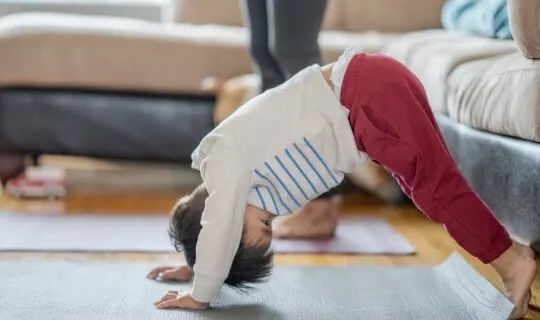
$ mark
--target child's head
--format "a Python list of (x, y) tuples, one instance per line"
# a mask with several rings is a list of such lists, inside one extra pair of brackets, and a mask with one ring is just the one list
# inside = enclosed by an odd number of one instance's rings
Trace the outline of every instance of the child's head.
[[(244, 224), (241, 242), (232, 264), (230, 271), (225, 283), (232, 287), (243, 289), (249, 288), (251, 284), (264, 281), (266, 277), (270, 275), (273, 262), (273, 252), (269, 249), (272, 237), (271, 224), (272, 215), (266, 211), (247, 205), (244, 217)], [(169, 234), (177, 251), (183, 251), (189, 268), (193, 268), (196, 260), (196, 246), (199, 234), (202, 228), (201, 219), (208, 193), (205, 187), (201, 185), (192, 192), (192, 194), (179, 200), (173, 210), (170, 223)]]

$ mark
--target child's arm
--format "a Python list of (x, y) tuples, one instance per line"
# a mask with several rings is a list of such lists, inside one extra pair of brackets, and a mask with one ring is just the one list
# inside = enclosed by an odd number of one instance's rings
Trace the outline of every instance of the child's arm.
[(209, 195), (205, 203), (205, 207), (201, 221), (202, 229), (198, 238), (196, 252), (196, 261), (193, 268), (194, 274), (193, 287), (188, 297), (181, 295), (174, 296), (169, 294), (170, 298), (180, 300), (169, 307), (190, 308), (191, 299), (203, 305), (215, 301), (228, 274), (241, 239), (244, 215), (251, 176), (248, 167), (238, 154), (233, 154), (222, 147), (218, 152), (215, 145), (211, 155), (203, 160), (200, 167), (202, 177)]
[(202, 229), (198, 239), (196, 251), (196, 262), (194, 266), (194, 280), (191, 295), (195, 300), (202, 302), (210, 302), (216, 299), (224, 282), (227, 277), (242, 236), (244, 214), (246, 206), (250, 180), (250, 172), (242, 159), (238, 159), (238, 155), (227, 152), (220, 154), (215, 155), (204, 160), (201, 166), (201, 173), (209, 195), (206, 201), (201, 221)]

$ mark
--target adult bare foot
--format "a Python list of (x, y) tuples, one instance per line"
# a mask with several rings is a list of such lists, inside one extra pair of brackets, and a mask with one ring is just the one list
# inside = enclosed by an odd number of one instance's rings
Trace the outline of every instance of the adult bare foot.
[(273, 220), (273, 236), (277, 238), (324, 238), (333, 237), (337, 226), (339, 215), (339, 205), (335, 198), (321, 199), (313, 200), (305, 206), (289, 216), (279, 217)]
[(491, 264), (500, 275), (504, 284), (505, 294), (511, 302), (515, 305), (516, 309), (512, 315), (512, 319), (519, 319), (525, 316), (528, 310), (528, 305), (531, 299), (531, 287), (537, 272), (537, 265), (534, 252), (529, 246), (524, 245), (514, 242), (512, 246), (499, 257), (492, 262)]
[(20, 155), (6, 154), (2, 154), (0, 157), (0, 182), (4, 185), (11, 179), (16, 177), (22, 173), (23, 173), (25, 169), (25, 165), (24, 156)]

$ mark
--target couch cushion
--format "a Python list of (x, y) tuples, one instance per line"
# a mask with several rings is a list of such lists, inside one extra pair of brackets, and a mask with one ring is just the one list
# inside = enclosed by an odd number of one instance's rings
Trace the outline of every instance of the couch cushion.
[(519, 48), (526, 57), (532, 59), (540, 59), (540, 18), (540, 1), (520, 0), (508, 1), (508, 12), (512, 34)]
[[(440, 27), (441, 10), (445, 0), (410, 0), (406, 1), (400, 0), (328, 0), (322, 30), (344, 30), (352, 32), (362, 32), (375, 30), (381, 32), (405, 32), (422, 29)], [(243, 26), (241, 4), (241, 0), (176, 0), (175, 21), (179, 23), (202, 24), (216, 24), (238, 26)]]
[(184, 92), (193, 93), (201, 92), (201, 80), (210, 75), (225, 78), (252, 71), (246, 46), (247, 38), (244, 28), (161, 24), (128, 19), (54, 14), (33, 14), (27, 13), (0, 18), (0, 86), (23, 86), (64, 87), (180, 93)]
[(216, 24), (234, 26), (240, 26), (243, 24), (242, 13), (240, 6), (240, 0), (174, 0), (176, 15), (175, 22), (179, 23), (200, 24)]
[(345, 22), (345, 29), (349, 31), (361, 32), (365, 31), (374, 30), (381, 32), (408, 32), (423, 29), (439, 28), (441, 24), (441, 11), (445, 0), (344, 0), (340, 0), (344, 2)]
[(540, 142), (540, 93), (538, 89), (540, 85), (540, 61), (532, 61), (525, 58), (518, 53), (469, 62), (458, 67), (450, 76), (448, 80), (448, 109), (450, 117), (460, 122), (479, 129)]
[[(235, 26), (243, 26), (241, 2), (244, 0), (176, 0), (175, 13), (175, 22), (179, 23), (200, 24), (213, 24)], [(344, 13), (342, 0), (328, 0), (323, 25), (323, 29), (330, 30), (336, 30), (344, 27), (343, 18)]]
[(324, 64), (325, 63), (336, 61), (346, 48), (352, 45), (361, 47), (363, 51), (369, 53), (378, 52), (388, 43), (398, 38), (401, 35), (393, 34), (387, 34), (375, 32), (355, 33), (340, 31), (324, 31), (320, 33), (319, 41), (322, 51)]
[[(204, 78), (211, 76), (225, 79), (252, 72), (251, 64), (247, 48), (247, 33), (245, 28), (207, 25), (161, 24), (128, 19), (41, 13), (27, 13), (0, 18), (0, 86), (19, 86), (64, 87), (175, 93), (203, 93), (201, 85)], [(377, 51), (387, 41), (395, 36), (372, 33), (360, 34), (332, 31), (321, 32), (320, 41), (325, 62), (334, 61), (348, 45), (361, 45), (368, 52)]]
[(452, 32), (441, 30), (428, 30), (408, 34), (391, 42), (383, 48), (383, 52), (398, 59), (412, 70), (422, 82), (426, 90), (431, 105), (434, 110), (440, 112), (447, 112), (446, 100), (447, 78), (457, 66), (469, 61), (510, 53), (518, 51), (511, 40), (499, 40), (480, 38), (462, 33)]

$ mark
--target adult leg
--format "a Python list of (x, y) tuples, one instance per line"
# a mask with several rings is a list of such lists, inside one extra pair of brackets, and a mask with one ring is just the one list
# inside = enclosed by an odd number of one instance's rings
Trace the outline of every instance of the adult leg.
[[(318, 43), (318, 37), (322, 24), (326, 7), (326, 0), (267, 0), (269, 43), (268, 45), (273, 56), (280, 68), (286, 79), (288, 79), (293, 76), (301, 70), (313, 64), (321, 64), (321, 55)], [(328, 199), (339, 193), (337, 187), (320, 196), (318, 199)]]
[[(321, 27), (327, 0), (267, 0), (269, 42), (268, 43), (271, 53), (285, 78), (289, 79), (301, 70), (313, 64), (321, 64), (321, 56), (318, 41), (318, 35)], [(292, 215), (276, 219), (274, 233), (275, 237), (290, 238), (307, 238), (330, 237), (334, 235), (339, 216), (339, 189), (336, 187), (311, 202), (298, 210)]]
[(250, 31), (250, 53), (256, 70), (261, 78), (261, 92), (274, 87), (280, 85), (285, 79), (278, 65), (271, 54), (268, 47), (269, 39), (267, 4), (267, 0), (243, 0), (243, 12), (244, 20)]
[(299, 71), (312, 64), (321, 64), (321, 55), (318, 43), (318, 35), (321, 28), (326, 6), (326, 0), (267, 0), (268, 7), (269, 27), (269, 47), (282, 72), (287, 79), (293, 76)]

